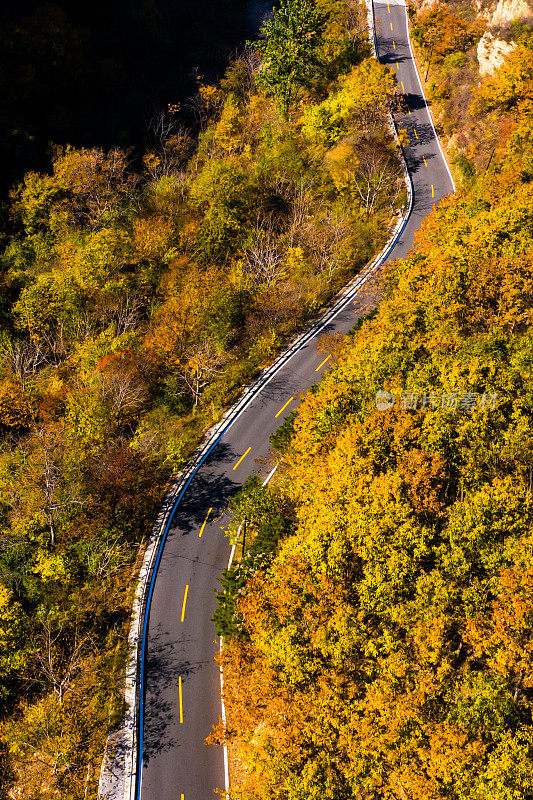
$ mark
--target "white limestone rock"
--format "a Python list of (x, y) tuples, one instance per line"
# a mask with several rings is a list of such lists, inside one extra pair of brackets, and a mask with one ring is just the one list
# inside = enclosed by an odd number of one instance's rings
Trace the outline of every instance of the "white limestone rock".
[(506, 41), (497, 37), (488, 30), (479, 41), (477, 49), (477, 55), (479, 66), (479, 72), (482, 77), (492, 75), (497, 69), (503, 65), (506, 56), (516, 47), (515, 43)]
[(533, 20), (533, 8), (527, 0), (498, 0), (490, 22), (491, 27), (500, 27), (508, 25), (511, 21), (518, 20), (529, 21)]

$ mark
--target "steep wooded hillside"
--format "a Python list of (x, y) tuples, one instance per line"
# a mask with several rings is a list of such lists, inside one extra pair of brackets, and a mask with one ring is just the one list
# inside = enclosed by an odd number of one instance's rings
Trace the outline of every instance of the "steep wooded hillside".
[(248, 550), (224, 577), (215, 621), (226, 639), (223, 663), (226, 681), (227, 729), (217, 733), (228, 741), (237, 766), (231, 797), (240, 800), (318, 798), (332, 800), (529, 800), (533, 793), (532, 659), (533, 589), (533, 191), (530, 168), (529, 104), (522, 90), (533, 78), (528, 60), (519, 68), (514, 56), (478, 93), (479, 101), (501, 109), (515, 122), (513, 132), (501, 141), (490, 172), (473, 181), (468, 192), (442, 204), (423, 225), (415, 255), (385, 271), (380, 309), (333, 350), (338, 362), (273, 439), (284, 460), (284, 474), (271, 489), (251, 482), (233, 503), (235, 529), (246, 518)]
[(264, 28), (264, 37), (229, 66), (220, 85), (201, 83), (195, 104), (200, 138), (193, 142), (175, 107), (161, 116), (153, 144), (137, 170), (123, 150), (64, 146), (54, 151), (50, 172), (29, 172), (11, 193), (10, 222), (2, 233), (0, 313), (0, 795), (28, 800), (94, 798), (106, 735), (120, 722), (123, 711), (122, 686), (127, 631), (139, 554), (169, 480), (180, 470), (206, 430), (289, 338), (316, 313), (382, 244), (405, 199), (402, 172), (385, 119), (396, 92), (392, 71), (369, 58), (365, 18), (358, 4), (341, 0), (290, 0)]

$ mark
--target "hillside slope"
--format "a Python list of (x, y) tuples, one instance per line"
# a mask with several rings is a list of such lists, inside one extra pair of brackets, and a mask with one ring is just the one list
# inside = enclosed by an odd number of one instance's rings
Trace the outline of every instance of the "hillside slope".
[(300, 327), (305, 326), (387, 239), (391, 218), (397, 219), (406, 198), (396, 146), (387, 126), (387, 112), (397, 95), (393, 71), (370, 58), (363, 9), (352, 0), (292, 0), (288, 25), (266, 30), (264, 38), (231, 62), (220, 85), (201, 84), (192, 102), (199, 135), (195, 142), (174, 105), (161, 115), (152, 147), (135, 167), (127, 150), (55, 148), (49, 172), (29, 172), (10, 194), (9, 220), (0, 231), (0, 650), (0, 796), (70, 800), (95, 796), (106, 736), (120, 724), (125, 709), (122, 694), (129, 618), (141, 553), (170, 479), (180, 470), (204, 433)]

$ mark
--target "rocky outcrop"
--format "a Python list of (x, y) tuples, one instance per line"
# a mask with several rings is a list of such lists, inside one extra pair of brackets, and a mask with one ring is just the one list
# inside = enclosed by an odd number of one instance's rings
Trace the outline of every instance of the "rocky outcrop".
[(488, 30), (479, 41), (477, 49), (477, 56), (479, 64), (479, 72), (482, 77), (493, 74), (504, 63), (505, 57), (517, 46), (512, 42), (506, 42), (505, 40), (498, 38)]
[(509, 24), (515, 20), (533, 22), (533, 0), (497, 0), (496, 4), (489, 5), (482, 0), (475, 0), (478, 10), (478, 17), (486, 21), (487, 30), (478, 43), (477, 54), (480, 76), (492, 75), (504, 62), (506, 56), (516, 47), (515, 43), (504, 38), (509, 31)]
[(488, 29), (498, 29), (507, 28), (513, 20), (533, 21), (533, 0), (472, 0), (473, 7), (476, 9), (478, 20), (483, 21)]
[(514, 20), (520, 20), (529, 21), (533, 20), (533, 11), (531, 5), (525, 0), (498, 0), (490, 21), (490, 25), (492, 28), (505, 26)]

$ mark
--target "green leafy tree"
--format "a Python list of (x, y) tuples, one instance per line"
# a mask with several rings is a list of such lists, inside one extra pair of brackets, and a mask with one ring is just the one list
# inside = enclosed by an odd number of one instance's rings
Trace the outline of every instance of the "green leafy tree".
[(263, 62), (258, 75), (258, 84), (276, 99), (285, 116), (301, 89), (313, 89), (323, 72), (321, 53), (326, 19), (326, 15), (318, 6), (315, 0), (282, 0), (280, 6), (274, 10), (272, 17), (265, 22), (262, 29), (264, 40), (257, 45)]

